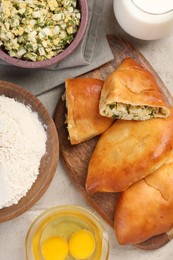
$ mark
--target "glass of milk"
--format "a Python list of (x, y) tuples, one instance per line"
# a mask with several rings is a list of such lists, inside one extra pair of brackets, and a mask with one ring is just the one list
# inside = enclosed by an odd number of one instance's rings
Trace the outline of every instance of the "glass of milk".
[(158, 39), (165, 36), (173, 30), (173, 0), (113, 0), (114, 11), (116, 19), (122, 28), (129, 34), (136, 38), (147, 40), (153, 40)]

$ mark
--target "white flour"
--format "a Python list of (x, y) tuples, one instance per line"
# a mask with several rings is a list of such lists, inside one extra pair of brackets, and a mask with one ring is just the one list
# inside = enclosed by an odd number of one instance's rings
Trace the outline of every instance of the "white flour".
[(40, 161), (42, 157), (46, 151), (46, 141), (47, 137), (43, 126), (39, 120), (37, 114), (32, 112), (30, 108), (19, 102), (15, 101), (15, 100), (4, 96), (0, 96), (0, 209), (18, 203), (21, 198), (26, 195), (27, 192), (35, 181), (39, 173), (39, 169)]

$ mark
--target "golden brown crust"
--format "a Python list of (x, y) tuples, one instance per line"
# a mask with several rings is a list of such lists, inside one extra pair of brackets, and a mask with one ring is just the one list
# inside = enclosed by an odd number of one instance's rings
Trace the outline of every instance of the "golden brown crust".
[[(101, 94), (100, 104), (99, 105), (101, 114), (105, 116), (105, 108), (111, 104), (114, 104), (115, 102), (120, 103), (136, 106), (140, 106), (159, 107), (163, 109), (165, 114), (164, 117), (168, 117), (170, 113), (169, 114), (169, 109), (166, 104), (164, 96), (155, 79), (151, 72), (145, 69), (134, 60), (131, 58), (127, 58), (123, 60), (123, 61), (114, 73), (111, 74), (105, 81)], [(123, 119), (129, 119), (125, 117), (120, 117)]]
[(143, 178), (157, 169), (164, 163), (169, 153), (172, 149), (173, 143), (173, 110), (171, 110), (171, 116), (166, 119), (160, 119), (160, 118), (143, 121), (133, 121), (117, 120), (99, 139), (89, 162), (88, 173), (86, 183), (86, 188), (88, 193), (105, 192), (119, 192), (127, 189), (130, 185)]
[(67, 114), (67, 120), (68, 128), (70, 139), (71, 144), (77, 144), (81, 142), (85, 141), (93, 137), (102, 133), (113, 123), (113, 119), (107, 118), (100, 115), (98, 106), (100, 97), (101, 90), (103, 85), (103, 81), (98, 79), (86, 78), (78, 78), (74, 79), (66, 79), (66, 92)]
[(117, 202), (116, 207), (114, 223), (115, 232), (117, 237), (118, 242), (121, 244), (135, 244), (146, 240), (152, 237), (165, 232), (169, 231), (173, 226), (173, 184), (173, 152), (171, 155), (171, 160), (167, 162), (152, 174), (134, 184), (121, 194)]

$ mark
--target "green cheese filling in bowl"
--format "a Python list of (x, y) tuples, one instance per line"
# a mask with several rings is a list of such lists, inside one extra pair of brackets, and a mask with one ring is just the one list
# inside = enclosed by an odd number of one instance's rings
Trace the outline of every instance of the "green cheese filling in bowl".
[(86, 28), (88, 18), (87, 1), (67, 0), (0, 0), (0, 58), (12, 64), (23, 67), (45, 67), (56, 63), (63, 59), (67, 56), (77, 47), (83, 36)]

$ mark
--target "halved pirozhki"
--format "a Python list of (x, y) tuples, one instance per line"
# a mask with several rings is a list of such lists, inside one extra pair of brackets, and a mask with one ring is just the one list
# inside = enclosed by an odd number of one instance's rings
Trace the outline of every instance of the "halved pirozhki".
[(101, 134), (110, 127), (114, 120), (114, 119), (103, 116), (100, 115), (99, 110), (99, 103), (101, 90), (103, 86), (104, 81), (98, 79), (92, 78), (77, 78), (73, 79), (66, 79), (66, 98), (67, 114), (66, 121), (69, 134), (69, 137), (71, 144), (78, 144), (94, 137)]
[(166, 103), (164, 95), (158, 85), (152, 73), (144, 68), (134, 60), (131, 58), (126, 58), (114, 72), (108, 76), (104, 83), (101, 93), (101, 96), (99, 106), (99, 110), (101, 115), (106, 116), (112, 118), (130, 120), (145, 120), (153, 118), (165, 118), (169, 117), (170, 113), (169, 107)]

